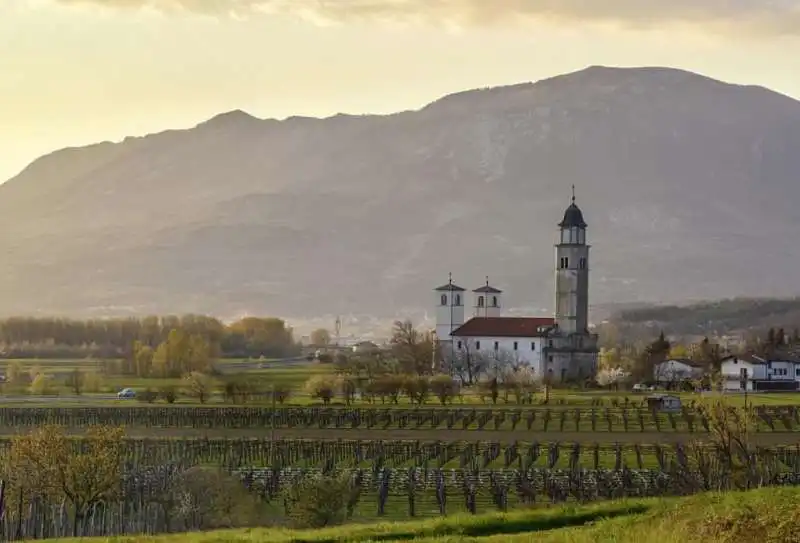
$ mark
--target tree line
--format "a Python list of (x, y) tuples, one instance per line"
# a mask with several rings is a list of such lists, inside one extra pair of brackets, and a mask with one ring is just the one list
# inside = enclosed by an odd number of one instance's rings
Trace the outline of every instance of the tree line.
[(301, 349), (294, 338), (292, 330), (283, 319), (247, 317), (227, 325), (214, 317), (188, 314), (181, 316), (156, 316), (83, 320), (58, 318), (13, 317), (0, 320), (0, 356), (8, 358), (81, 358), (85, 357), (112, 358), (126, 357), (132, 354), (134, 345), (144, 346), (154, 350), (167, 341), (172, 332), (179, 331), (188, 337), (201, 338), (208, 346), (211, 357), (258, 357), (275, 358), (298, 355)]

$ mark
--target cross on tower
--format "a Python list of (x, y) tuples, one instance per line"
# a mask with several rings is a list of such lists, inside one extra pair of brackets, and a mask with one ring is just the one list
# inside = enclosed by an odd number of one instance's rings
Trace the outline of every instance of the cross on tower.
[(575, 186), (573, 183), (572, 188), (572, 203), (575, 203), (576, 198), (575, 195)]

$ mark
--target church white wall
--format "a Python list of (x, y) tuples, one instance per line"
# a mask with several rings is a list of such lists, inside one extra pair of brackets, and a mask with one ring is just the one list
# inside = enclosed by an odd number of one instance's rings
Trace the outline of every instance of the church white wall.
[[(543, 340), (539, 337), (518, 338), (498, 337), (461, 337), (453, 336), (455, 351), (468, 352), (491, 358), (493, 356), (508, 357), (516, 363), (528, 366), (538, 376), (543, 376), (542, 356)], [(494, 348), (497, 343), (497, 349)]]
[[(451, 332), (465, 323), (465, 304), (468, 303), (465, 292), (458, 292), (440, 291), (436, 293), (436, 336), (442, 340), (447, 340), (450, 336)], [(452, 308), (448, 305), (441, 305), (441, 296), (447, 296), (447, 303), (449, 304), (456, 299), (451, 297), (460, 296), (460, 305), (454, 305)]]

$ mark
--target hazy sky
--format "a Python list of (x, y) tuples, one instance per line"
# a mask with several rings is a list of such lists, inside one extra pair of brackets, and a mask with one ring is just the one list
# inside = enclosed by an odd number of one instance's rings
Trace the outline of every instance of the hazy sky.
[(800, 99), (800, 0), (0, 0), (0, 181), (8, 179), (36, 157), (56, 149), (195, 124), (223, 111), (242, 109), (260, 117), (300, 115), (326, 116), (340, 112), (386, 112), (419, 107), (443, 94), (470, 88), (535, 80), (597, 64), (629, 66), (652, 65), (681, 67), (728, 81), (764, 85)]

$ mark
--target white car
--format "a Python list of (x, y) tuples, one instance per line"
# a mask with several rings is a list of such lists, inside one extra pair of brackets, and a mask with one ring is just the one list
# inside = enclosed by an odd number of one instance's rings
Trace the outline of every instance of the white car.
[(126, 388), (117, 393), (117, 397), (120, 399), (124, 399), (135, 398), (136, 394), (134, 390), (130, 388)]
[(647, 386), (643, 384), (635, 384), (633, 387), (633, 391), (636, 392), (641, 392), (654, 391), (656, 387), (652, 386)]

